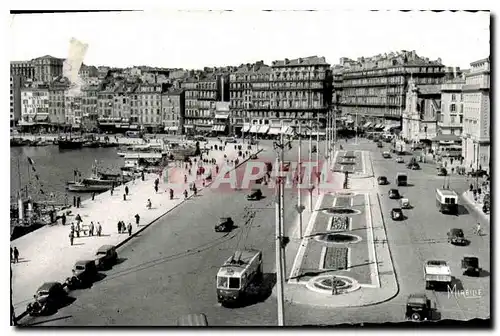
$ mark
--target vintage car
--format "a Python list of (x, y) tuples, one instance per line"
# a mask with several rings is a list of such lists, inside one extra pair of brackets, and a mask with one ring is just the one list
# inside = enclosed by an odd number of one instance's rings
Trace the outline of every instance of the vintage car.
[(462, 245), (466, 243), (466, 239), (465, 239), (463, 230), (461, 229), (455, 228), (451, 228), (447, 234), (448, 238), (448, 242), (454, 245)]
[(27, 304), (27, 312), (32, 316), (42, 315), (56, 311), (67, 297), (67, 293), (62, 284), (58, 282), (47, 282), (38, 288), (36, 293), (34, 296), (35, 302)]
[(403, 220), (404, 218), (404, 216), (401, 208), (393, 208), (391, 211), (391, 219), (394, 220)]
[(408, 198), (402, 198), (401, 200), (400, 198), (400, 203), (401, 209), (411, 209), (412, 207), (410, 203)]
[(432, 311), (431, 302), (425, 294), (419, 294), (410, 294), (407, 300), (406, 307), (405, 315), (405, 319), (410, 319), (414, 321), (423, 321), (432, 319)]
[(381, 185), (385, 185), (389, 184), (389, 182), (386, 176), (379, 176), (377, 179), (378, 184)]
[(234, 223), (231, 217), (221, 217), (219, 220), (218, 224), (215, 227), (215, 232), (229, 232), (233, 229), (234, 225)]
[(104, 269), (109, 268), (113, 265), (118, 261), (118, 255), (117, 257), (116, 247), (113, 245), (104, 245), (100, 247), (96, 253), (96, 257), (95, 263), (98, 269)]
[(388, 195), (390, 199), (400, 199), (401, 197), (400, 193), (399, 193), (398, 189), (390, 189)]
[(418, 170), (420, 169), (420, 165), (416, 162), (412, 162), (408, 164), (407, 167), (408, 169), (413, 170)]
[(94, 260), (82, 260), (76, 262), (72, 270), (73, 276), (66, 279), (66, 284), (69, 289), (73, 289), (92, 284), (95, 279), (97, 275), (97, 268)]
[(383, 148), (383, 143), (380, 141), (378, 141), (377, 144), (377, 148)]
[(443, 167), (438, 167), (437, 170), (437, 175), (440, 176), (445, 176), (449, 175), (447, 173), (447, 169)]
[(386, 159), (391, 158), (391, 156), (390, 152), (386, 151), (385, 150), (382, 154), (382, 157)]
[(399, 155), (396, 159), (396, 162), (399, 163), (404, 163), (404, 159), (400, 156)]
[(247, 195), (247, 200), (260, 200), (262, 197), (262, 191), (259, 189), (252, 189), (249, 195)]
[(476, 277), (480, 276), (481, 270), (479, 266), (479, 260), (477, 257), (473, 256), (464, 256), (461, 263), (461, 267), (462, 269), (463, 275), (473, 276), (477, 276)]
[(475, 170), (475, 171), (470, 173), (471, 177), (476, 177), (483, 178), (481, 177), (486, 176), (488, 175), (486, 171), (484, 170)]

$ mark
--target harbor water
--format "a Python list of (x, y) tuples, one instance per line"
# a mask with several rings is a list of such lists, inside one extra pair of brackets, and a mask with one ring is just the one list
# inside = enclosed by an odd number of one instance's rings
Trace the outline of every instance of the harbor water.
[[(109, 173), (120, 173), (120, 167), (124, 165), (124, 160), (117, 153), (117, 148), (86, 148), (75, 150), (61, 150), (55, 145), (40, 147), (10, 147), (10, 168), (11, 176), (10, 193), (12, 202), (16, 200), (20, 187), (23, 191), (27, 188), (30, 196), (36, 201), (52, 201), (58, 204), (72, 203), (74, 194), (81, 196), (82, 200), (90, 198), (92, 194), (84, 193), (73, 193), (66, 190), (66, 182), (74, 180), (74, 170), (79, 170), (83, 179), (91, 174), (92, 165), (97, 161), (99, 171)], [(33, 161), (33, 165), (29, 164), (28, 157)]]

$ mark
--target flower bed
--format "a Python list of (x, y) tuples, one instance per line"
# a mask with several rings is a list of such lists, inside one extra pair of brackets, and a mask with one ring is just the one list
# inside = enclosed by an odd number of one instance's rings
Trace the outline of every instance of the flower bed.
[(349, 221), (348, 217), (340, 216), (333, 216), (331, 220), (331, 226), (330, 230), (333, 231), (344, 231), (348, 230), (349, 222)]
[(323, 268), (330, 270), (343, 270), (347, 269), (348, 257), (348, 248), (344, 247), (340, 248), (336, 247), (327, 247), (325, 257)]

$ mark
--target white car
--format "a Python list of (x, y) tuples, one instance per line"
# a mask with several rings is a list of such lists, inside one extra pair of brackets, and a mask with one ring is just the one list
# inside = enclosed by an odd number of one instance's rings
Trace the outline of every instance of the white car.
[(391, 157), (391, 154), (389, 152), (385, 151), (382, 153), (382, 157), (387, 159)]
[(404, 159), (400, 156), (399, 155), (396, 159), (396, 162), (399, 163), (404, 163)]

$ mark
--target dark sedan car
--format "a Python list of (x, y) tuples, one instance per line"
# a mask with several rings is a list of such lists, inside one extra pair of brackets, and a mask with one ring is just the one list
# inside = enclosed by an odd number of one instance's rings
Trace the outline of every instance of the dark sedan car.
[(387, 185), (389, 182), (386, 176), (379, 176), (377, 179), (378, 184), (381, 185)]
[(448, 242), (454, 245), (463, 245), (466, 243), (466, 239), (465, 239), (463, 229), (453, 228), (447, 233), (448, 238)]
[(411, 162), (413, 163), (409, 163), (407, 166), (408, 169), (413, 170), (420, 170), (420, 165), (416, 162)]
[(96, 254), (96, 258), (95, 262), (98, 269), (104, 269), (109, 268), (113, 265), (117, 263), (118, 259), (118, 258), (115, 245), (102, 245), (98, 250)]
[(47, 313), (51, 313), (57, 310), (66, 298), (67, 294), (62, 284), (58, 282), (48, 282), (40, 286), (34, 296), (35, 302), (28, 304), (27, 308), (27, 312), (32, 316), (42, 315)]
[(391, 211), (391, 216), (392, 220), (403, 220), (404, 218), (404, 216), (401, 208), (393, 208)]
[(228, 232), (232, 230), (234, 226), (234, 223), (231, 217), (223, 217), (219, 219), (219, 223), (215, 226), (215, 232)]
[(401, 196), (398, 190), (396, 189), (390, 189), (388, 195), (390, 199), (399, 199)]
[(247, 200), (260, 200), (262, 197), (262, 193), (260, 189), (252, 189), (252, 190), (248, 196), (247, 194)]

